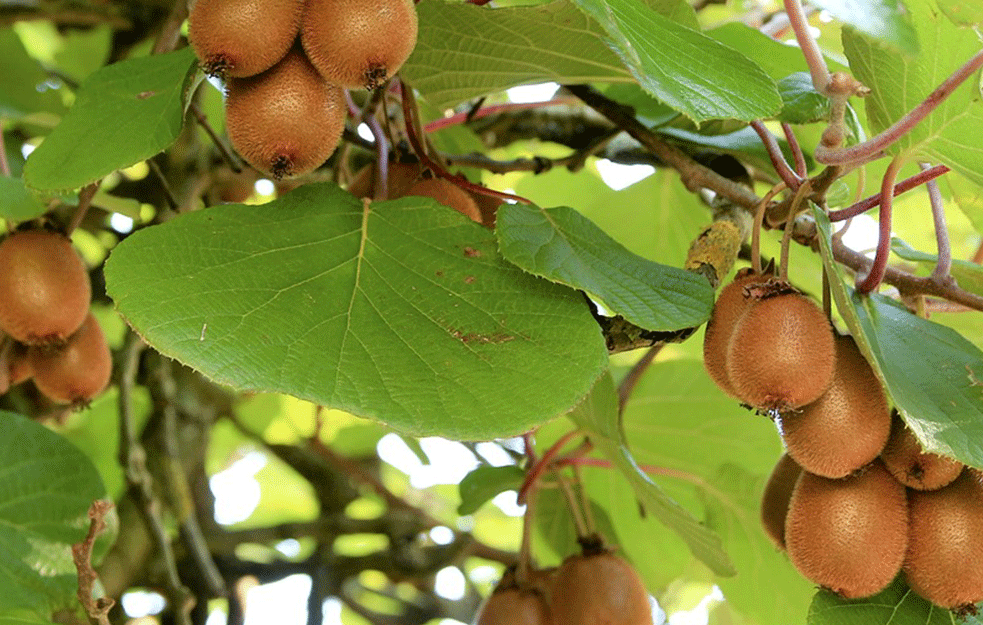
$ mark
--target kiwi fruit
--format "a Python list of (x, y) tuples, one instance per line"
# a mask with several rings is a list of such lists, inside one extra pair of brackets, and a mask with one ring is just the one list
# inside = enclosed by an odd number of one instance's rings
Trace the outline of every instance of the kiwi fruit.
[(328, 81), (350, 89), (374, 89), (381, 85), (399, 70), (416, 45), (418, 23), (414, 0), (307, 0), (301, 24), (301, 42), (311, 62)]
[(647, 590), (635, 570), (624, 560), (612, 552), (603, 550), (598, 553), (570, 556), (562, 563), (557, 572), (552, 591), (551, 603), (553, 622), (566, 625), (652, 625), (652, 611)]
[(822, 310), (808, 298), (796, 292), (785, 292), (781, 285), (776, 282), (776, 294), (753, 300), (736, 323), (726, 353), (727, 375), (737, 397), (754, 408), (770, 412), (793, 409), (815, 401), (830, 385), (834, 371), (835, 353), (832, 329)]
[(486, 600), (479, 609), (474, 621), (474, 625), (547, 625), (552, 622), (550, 618), (549, 608), (543, 595), (536, 590), (514, 587), (505, 589), (497, 589)]
[(88, 312), (91, 296), (91, 287), (86, 268), (67, 237), (58, 233), (42, 230), (14, 232), (0, 243), (0, 329), (17, 341), (27, 344), (58, 344), (63, 342), (82, 325)]
[(495, 228), (497, 217), (497, 212), (500, 207), (505, 201), (497, 197), (480, 193), (470, 192), (472, 198), (477, 206), (482, 218), (482, 223), (487, 227), (491, 229)]
[(868, 597), (882, 590), (895, 578), (903, 562), (908, 541), (908, 512), (905, 487), (895, 480), (878, 460), (862, 471), (843, 479), (835, 480), (802, 472), (793, 491), (785, 526), (785, 537), (788, 556), (800, 573), (809, 580), (846, 598)]
[[(387, 198), (392, 199), (404, 197), (412, 186), (421, 179), (423, 168), (420, 163), (405, 163), (391, 160), (388, 164), (387, 189)], [(365, 166), (358, 171), (348, 188), (350, 193), (359, 198), (367, 197), (371, 198), (375, 196), (376, 164), (372, 163)]]
[(763, 283), (770, 279), (769, 275), (756, 273), (750, 268), (739, 270), (732, 282), (723, 288), (718, 296), (706, 326), (703, 348), (705, 367), (709, 375), (722, 391), (733, 397), (737, 397), (727, 374), (726, 360), (727, 348), (737, 320), (741, 318), (752, 300), (743, 287), (753, 284)]
[(444, 205), (452, 208), (478, 223), (482, 223), (482, 217), (477, 205), (471, 195), (446, 179), (429, 179), (417, 182), (407, 190), (406, 195), (411, 196), (429, 197)]
[(775, 466), (767, 482), (763, 493), (761, 505), (761, 521), (767, 535), (779, 549), (785, 550), (785, 523), (793, 490), (802, 471), (801, 467), (787, 454), (783, 454)]
[(28, 352), (28, 359), (35, 385), (43, 394), (56, 403), (79, 405), (86, 403), (103, 391), (109, 383), (112, 367), (111, 353), (103, 333), (97, 321), (90, 313), (78, 331), (62, 346), (55, 348), (44, 346), (32, 346)]
[(347, 109), (342, 89), (328, 83), (319, 75), (300, 50), (295, 48), (269, 70), (256, 76), (245, 78), (232, 78), (227, 81), (226, 122), (230, 139), (237, 150), (252, 166), (276, 179), (308, 173), (318, 167), (334, 152), (343, 131)]
[(905, 574), (909, 585), (914, 591), (937, 606), (949, 609), (968, 608), (983, 599), (983, 487), (978, 470), (967, 469), (949, 485), (934, 491), (909, 491), (910, 522), (910, 541), (904, 565)]
[(297, 37), (303, 12), (303, 0), (196, 0), (189, 16), (189, 39), (207, 74), (223, 77), (248, 77), (266, 71), (284, 57)]
[(875, 459), (882, 452), (891, 431), (891, 417), (887, 400), (879, 381), (852, 338), (848, 336), (835, 336), (835, 368), (829, 388), (815, 401), (796, 411), (791, 411), (782, 415), (781, 427), (786, 449), (799, 465), (811, 473), (830, 478), (844, 477)]
[(888, 469), (896, 479), (910, 488), (918, 490), (933, 490), (944, 487), (958, 477), (964, 465), (958, 461), (935, 454), (923, 452), (920, 444), (912, 431), (908, 429), (896, 410), (893, 414), (890, 437), (881, 454), (881, 458)]

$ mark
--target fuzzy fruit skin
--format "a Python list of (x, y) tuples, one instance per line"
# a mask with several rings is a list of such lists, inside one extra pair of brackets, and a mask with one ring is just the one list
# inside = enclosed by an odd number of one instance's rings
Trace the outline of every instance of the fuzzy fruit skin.
[(798, 294), (785, 294), (754, 301), (737, 322), (728, 345), (726, 361), (728, 376), (738, 398), (755, 408), (768, 411), (793, 409), (815, 401), (831, 384), (835, 363), (835, 352), (832, 329), (822, 310), (806, 297)]
[(887, 400), (879, 381), (852, 338), (848, 336), (837, 336), (835, 340), (836, 350), (836, 366), (830, 386), (818, 400), (805, 406), (798, 412), (789, 412), (782, 416), (782, 430), (787, 451), (800, 466), (811, 473), (830, 478), (843, 478), (874, 460), (881, 452), (887, 442), (891, 429), (891, 416)]
[(652, 614), (647, 591), (638, 575), (626, 561), (611, 552), (604, 552), (594, 555), (576, 555), (568, 557), (558, 569), (553, 587), (551, 601), (553, 623), (567, 625), (652, 625)]
[(461, 213), (477, 223), (482, 223), (481, 213), (470, 194), (445, 179), (429, 179), (418, 182), (407, 190), (406, 196), (414, 196), (429, 197)]
[(86, 268), (67, 237), (53, 232), (37, 230), (16, 232), (0, 242), (0, 328), (22, 344), (59, 344), (80, 327), (87, 316), (91, 297), (91, 287)]
[(254, 77), (229, 79), (227, 83), (226, 122), (229, 136), (235, 148), (252, 166), (276, 179), (308, 173), (322, 164), (334, 151), (341, 136), (347, 111), (343, 92), (339, 87), (326, 83), (298, 49), (294, 49), (270, 70)]
[(89, 401), (102, 392), (109, 383), (112, 367), (111, 353), (103, 333), (96, 319), (90, 313), (81, 328), (61, 348), (31, 347), (28, 352), (28, 359), (36, 387), (48, 398), (57, 403), (78, 405)]
[(798, 479), (802, 472), (802, 468), (786, 453), (782, 455), (773, 470), (767, 482), (762, 496), (761, 511), (761, 521), (766, 533), (772, 541), (779, 549), (784, 550), (786, 546), (785, 539), (785, 524), (793, 491)]
[[(418, 163), (404, 163), (392, 161), (388, 165), (387, 190), (387, 199), (395, 199), (404, 197), (412, 186), (419, 181), (423, 171), (422, 165)], [(375, 192), (376, 166), (373, 162), (359, 170), (348, 188), (349, 192), (359, 198), (367, 197), (372, 198)]]
[(974, 470), (966, 470), (950, 485), (935, 491), (910, 491), (909, 496), (911, 538), (904, 566), (908, 585), (917, 593), (937, 606), (949, 609), (959, 608), (983, 600), (983, 486), (980, 482), (980, 473)]
[(732, 282), (722, 289), (715, 303), (706, 327), (703, 348), (705, 369), (709, 375), (722, 391), (731, 396), (737, 397), (728, 375), (726, 361), (727, 349), (737, 321), (743, 316), (752, 301), (744, 294), (744, 286), (767, 281), (770, 276), (765, 274), (757, 274), (748, 268), (739, 271)]
[(918, 490), (935, 490), (949, 484), (957, 478), (962, 471), (964, 465), (958, 461), (935, 454), (923, 452), (919, 443), (913, 432), (907, 428), (900, 416), (895, 412), (890, 437), (884, 449), (881, 453), (881, 458), (888, 469), (897, 480), (909, 487)]
[(189, 16), (189, 40), (207, 73), (226, 77), (246, 77), (258, 74), (272, 67), (289, 51), (299, 31), (303, 7), (303, 0), (196, 0)]
[(381, 85), (399, 70), (416, 45), (418, 22), (413, 0), (307, 0), (301, 27), (301, 40), (308, 57), (325, 79), (350, 89), (374, 89)]
[(785, 528), (785, 537), (789, 558), (804, 577), (847, 598), (868, 597), (882, 590), (893, 580), (901, 568), (908, 542), (908, 511), (905, 488), (893, 478), (880, 462), (874, 462), (861, 473), (837, 481), (803, 472), (798, 481), (792, 496)]
[(516, 587), (503, 590), (497, 590), (490, 596), (486, 600), (479, 609), (474, 621), (474, 625), (547, 625), (551, 623), (549, 609), (543, 596), (535, 590), (521, 590)]

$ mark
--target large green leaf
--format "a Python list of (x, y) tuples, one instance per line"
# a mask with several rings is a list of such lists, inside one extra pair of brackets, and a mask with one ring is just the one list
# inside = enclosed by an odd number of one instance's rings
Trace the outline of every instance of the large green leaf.
[(503, 206), (498, 213), (496, 230), (502, 254), (506, 259), (531, 273), (584, 291), (610, 311), (623, 316), (632, 323), (649, 330), (670, 331), (701, 325), (708, 317), (714, 301), (714, 291), (703, 277), (678, 268), (651, 262), (630, 252), (581, 214), (568, 207), (543, 208), (516, 204)]
[(149, 158), (169, 146), (179, 134), (184, 118), (185, 102), (196, 74), (197, 60), (189, 47), (172, 53), (123, 61), (104, 67), (90, 76), (81, 86), (74, 105), (55, 129), (29, 157), (24, 168), (24, 180), (31, 188), (50, 191), (75, 189), (95, 181), (112, 172)]
[(909, 0), (903, 4), (898, 0), (816, 0), (815, 5), (826, 10), (839, 20), (855, 28), (876, 40), (887, 44), (911, 57), (919, 53), (919, 40), (912, 19), (904, 6), (912, 4)]
[[(959, 259), (952, 259), (950, 274), (957, 282), (961, 289), (983, 296), (983, 267), (976, 263)], [(920, 274), (927, 275), (933, 271), (938, 261), (938, 255), (930, 254), (916, 250), (900, 239), (892, 238), (892, 252), (903, 259), (917, 263), (921, 269)]]
[(807, 625), (882, 625), (886, 623), (893, 625), (980, 625), (981, 621), (975, 616), (957, 616), (951, 611), (934, 606), (909, 589), (905, 583), (899, 578), (885, 590), (871, 598), (860, 600), (850, 600), (844, 599), (829, 591), (822, 591), (816, 594), (809, 609)]
[(10, 27), (0, 28), (0, 56), (3, 60), (3, 70), (0, 74), (0, 117), (18, 118), (41, 111), (60, 114), (64, 108), (60, 96), (56, 90), (47, 85), (50, 77), (37, 62), (28, 55), (18, 35)]
[(15, 610), (27, 610), (41, 618), (50, 618), (53, 610), (75, 606), (77, 583), (70, 545), (83, 539), (88, 527), (86, 512), (93, 501), (105, 496), (105, 490), (97, 472), (86, 456), (60, 436), (21, 415), (0, 411), (0, 550), (0, 612), (7, 614)]
[[(872, 90), (865, 100), (869, 122), (874, 133), (879, 133), (923, 101), (939, 84), (980, 50), (980, 40), (972, 30), (959, 28), (937, 14), (937, 8), (933, 0), (907, 0), (907, 5), (918, 33), (922, 51), (917, 57), (911, 58), (883, 46), (877, 41), (854, 30), (845, 29), (843, 34), (844, 50), (855, 76)], [(978, 73), (970, 77), (916, 127), (887, 150), (892, 154), (901, 154), (934, 162), (942, 162), (979, 185), (983, 185), (983, 135), (978, 131), (983, 123), (983, 112)]]
[(832, 261), (830, 249), (830, 223), (822, 211), (815, 207), (813, 213), (819, 226), (821, 253), (830, 278), (831, 289), (837, 308), (865, 356), (881, 379), (890, 398), (925, 450), (955, 458), (969, 465), (983, 468), (983, 451), (978, 443), (983, 437), (983, 352), (952, 329), (914, 315), (896, 301), (881, 295), (861, 296), (845, 284), (839, 265)]
[(0, 176), (0, 218), (14, 222), (25, 221), (36, 217), (46, 212), (46, 208), (41, 201), (28, 190), (21, 179)]
[(679, 24), (647, 7), (641, 0), (575, 0), (578, 6), (599, 23), (607, 33), (609, 43), (642, 86), (658, 99), (697, 122), (721, 118), (733, 118), (748, 121), (774, 115), (781, 107), (781, 100), (774, 82), (759, 65), (744, 55), (695, 30)]
[(476, 439), (516, 434), (567, 411), (587, 393), (607, 364), (603, 339), (579, 293), (528, 275), (500, 258), (493, 234), (434, 201), (418, 197), (367, 205), (332, 184), (306, 185), (272, 203), (260, 206), (227, 205), (194, 212), (130, 236), (112, 253), (106, 267), (108, 290), (123, 315), (157, 349), (220, 382), (241, 389), (282, 392), (385, 422), (410, 433)]

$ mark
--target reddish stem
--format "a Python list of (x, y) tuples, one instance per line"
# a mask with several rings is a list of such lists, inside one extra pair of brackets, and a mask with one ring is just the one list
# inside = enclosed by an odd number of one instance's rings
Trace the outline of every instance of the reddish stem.
[(759, 136), (767, 152), (775, 170), (789, 189), (794, 190), (798, 188), (801, 183), (801, 179), (792, 170), (781, 151), (776, 139), (759, 119), (751, 122), (751, 126)]
[(879, 236), (878, 245), (874, 260), (867, 276), (857, 283), (857, 291), (862, 294), (868, 294), (876, 290), (884, 276), (890, 251), (893, 199), (893, 189), (897, 174), (904, 162), (901, 157), (895, 157), (891, 162), (886, 171), (882, 180), (881, 191), (882, 198), (879, 216)]
[(525, 503), (529, 491), (538, 480), (559, 453), (562, 447), (575, 437), (582, 434), (580, 430), (574, 430), (564, 435), (557, 441), (545, 452), (540, 460), (530, 468), (518, 493), (517, 501), (521, 505)]
[[(946, 165), (937, 165), (908, 178), (895, 185), (893, 189), (893, 196), (897, 196), (950, 171)], [(843, 221), (863, 213), (881, 204), (883, 194), (879, 193), (858, 202), (851, 206), (843, 209), (829, 212), (829, 218), (831, 222)]]
[(576, 102), (576, 98), (558, 98), (548, 101), (525, 103), (505, 103), (481, 108), (476, 111), (467, 111), (455, 114), (451, 116), (432, 121), (423, 126), (424, 132), (431, 133), (447, 127), (464, 123), (468, 121), (500, 113), (541, 108), (557, 105), (564, 105)]
[(5, 177), (11, 177), (11, 172), (6, 153), (5, 143), (2, 130), (3, 128), (3, 118), (0, 118), (0, 173)]
[[(950, 274), (952, 263), (952, 258), (950, 240), (944, 213), (944, 205), (937, 181), (933, 179), (926, 183), (926, 189), (929, 195), (937, 243), (937, 264), (931, 276), (940, 282), (951, 279)], [(930, 164), (921, 162), (920, 167), (924, 170), (930, 169)]]
[(826, 94), (830, 79), (830, 74), (824, 58), (818, 45), (809, 32), (809, 25), (800, 0), (784, 0), (784, 7), (800, 48), (809, 68), (814, 88), (821, 94)]
[(808, 174), (804, 154), (798, 142), (791, 125), (783, 121), (781, 125), (791, 152), (795, 162), (795, 171), (799, 178), (805, 178)]

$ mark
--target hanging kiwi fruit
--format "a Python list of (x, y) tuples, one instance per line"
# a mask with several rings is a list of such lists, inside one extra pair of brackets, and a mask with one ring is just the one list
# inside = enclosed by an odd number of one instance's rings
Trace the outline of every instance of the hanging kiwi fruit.
[(781, 456), (773, 470), (767, 482), (763, 493), (761, 505), (761, 521), (767, 535), (778, 548), (784, 550), (786, 545), (785, 540), (785, 525), (792, 494), (803, 469), (786, 453)]
[(918, 490), (934, 490), (945, 486), (955, 480), (963, 470), (963, 464), (955, 460), (931, 453), (925, 453), (914, 434), (906, 425), (898, 413), (894, 411), (892, 418), (891, 433), (886, 445), (881, 454), (881, 458), (888, 469), (897, 480), (910, 488)]
[(406, 195), (411, 196), (428, 197), (461, 213), (477, 223), (482, 223), (482, 215), (476, 203), (471, 195), (448, 180), (435, 178), (417, 182), (406, 191)]
[(28, 363), (36, 386), (43, 394), (56, 403), (78, 405), (86, 403), (102, 392), (109, 383), (112, 367), (111, 353), (103, 333), (97, 321), (90, 313), (82, 325), (62, 347), (32, 346), (28, 351)]
[(638, 574), (630, 564), (608, 549), (602, 549), (568, 556), (558, 569), (553, 586), (552, 604), (554, 623), (569, 625), (595, 625), (601, 623), (608, 625), (652, 625), (652, 611), (647, 590)]

